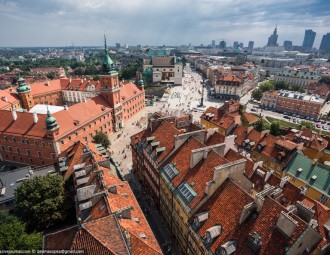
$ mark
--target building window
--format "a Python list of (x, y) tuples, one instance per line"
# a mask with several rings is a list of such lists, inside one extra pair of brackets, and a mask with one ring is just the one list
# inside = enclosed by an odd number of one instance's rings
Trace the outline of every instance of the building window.
[(38, 146), (38, 142), (36, 141), (34, 141), (34, 143), (37, 147)]
[(27, 148), (26, 153), (27, 155), (31, 155), (29, 148), (28, 150)]
[(53, 153), (51, 153), (51, 158), (54, 159), (55, 159), (55, 154)]
[(45, 147), (45, 143), (43, 142), (42, 141), (42, 146)]
[(63, 141), (62, 139), (61, 144), (64, 144), (64, 140)]
[(5, 151), (5, 147), (1, 145), (1, 149), (4, 151)]
[(13, 142), (16, 142), (16, 138), (14, 137), (12, 137)]
[(49, 147), (51, 147), (52, 149), (53, 145), (52, 143), (51, 143), (49, 143)]
[(8, 141), (6, 140), (8, 140), (7, 136), (4, 136), (4, 140)]
[(8, 149), (11, 153), (12, 151), (12, 150), (11, 146), (8, 146)]
[(20, 149), (18, 148), (16, 148), (17, 153), (20, 154)]
[(38, 157), (41, 157), (41, 151), (37, 151)]
[(71, 142), (71, 136), (68, 136), (68, 138)]

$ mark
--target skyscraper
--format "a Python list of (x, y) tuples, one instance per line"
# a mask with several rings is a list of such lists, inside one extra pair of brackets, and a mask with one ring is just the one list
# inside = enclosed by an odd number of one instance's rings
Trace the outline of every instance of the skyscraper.
[(316, 34), (315, 32), (310, 29), (309, 30), (305, 30), (305, 34), (304, 39), (302, 46), (302, 49), (305, 50), (311, 50), (313, 46), (314, 41)]
[(215, 45), (215, 40), (212, 40), (212, 46), (214, 49)]
[(237, 49), (238, 47), (238, 41), (235, 41), (233, 44), (233, 49)]
[(239, 48), (243, 49), (243, 43), (241, 41), (238, 46)]
[(330, 33), (325, 34), (327, 35), (323, 35), (323, 36), (320, 46), (319, 50), (322, 51), (330, 51)]
[(248, 45), (248, 49), (252, 50), (254, 46), (254, 41), (249, 41)]
[(277, 41), (278, 37), (277, 32), (277, 26), (276, 26), (273, 33), (268, 39), (267, 47), (268, 46), (278, 46)]
[(285, 40), (283, 44), (283, 47), (285, 47), (285, 50), (292, 50), (293, 46), (292, 45), (292, 41), (286, 40)]
[(220, 40), (219, 48), (222, 49), (226, 49), (226, 43), (223, 39), (221, 42)]

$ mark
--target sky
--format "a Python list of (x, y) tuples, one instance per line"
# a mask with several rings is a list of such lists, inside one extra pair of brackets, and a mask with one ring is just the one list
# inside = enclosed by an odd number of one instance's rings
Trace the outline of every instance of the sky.
[(228, 46), (232, 46), (234, 41), (243, 42), (245, 47), (250, 40), (255, 42), (255, 47), (265, 46), (276, 25), (278, 30), (278, 44), (283, 45), (283, 40), (291, 40), (294, 45), (302, 45), (305, 29), (313, 29), (317, 34), (313, 45), (318, 49), (323, 35), (330, 32), (330, 0), (188, 0), (0, 0), (0, 47), (69, 46), (73, 43), (78, 46), (101, 46), (103, 42), (103, 33), (107, 36), (108, 45), (114, 46), (116, 42), (132, 46), (141, 45), (186, 45), (190, 43), (194, 45), (209, 45), (213, 39), (218, 45), (221, 40), (225, 40)]

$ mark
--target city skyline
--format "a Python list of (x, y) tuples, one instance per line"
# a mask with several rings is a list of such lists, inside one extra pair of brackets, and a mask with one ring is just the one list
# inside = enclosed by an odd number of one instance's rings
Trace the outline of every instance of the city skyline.
[(247, 46), (249, 41), (255, 41), (255, 47), (262, 47), (266, 45), (269, 36), (277, 24), (278, 44), (283, 45), (284, 40), (290, 40), (295, 45), (301, 46), (303, 42), (305, 29), (311, 29), (316, 32), (316, 36), (313, 47), (319, 48), (323, 35), (329, 33), (330, 16), (327, 12), (330, 6), (330, 2), (321, 0), (305, 1), (294, 2), (286, 0), (254, 2), (247, 5), (242, 1), (217, 0), (213, 1), (203, 0), (196, 2), (189, 0), (162, 0), (155, 2), (148, 0), (119, 1), (105, 0), (91, 0), (82, 2), (77, 0), (58, 0), (48, 1), (34, 0), (30, 1), (16, 0), (5, 0), (0, 2), (0, 20), (3, 25), (0, 29), (2, 36), (0, 47), (41, 46), (69, 46), (73, 43), (78, 46), (99, 46), (100, 38), (106, 32), (109, 46), (114, 46), (116, 42), (131, 45), (179, 45), (192, 43), (194, 45), (209, 45), (214, 39), (217, 46), (223, 38), (229, 46), (235, 41), (243, 42)]

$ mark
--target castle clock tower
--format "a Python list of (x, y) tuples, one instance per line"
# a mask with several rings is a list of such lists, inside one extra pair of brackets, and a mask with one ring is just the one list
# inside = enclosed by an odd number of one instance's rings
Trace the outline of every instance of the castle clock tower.
[(104, 47), (105, 45), (104, 54), (104, 60), (102, 66), (102, 70), (100, 76), (100, 80), (101, 90), (100, 94), (110, 105), (113, 109), (113, 114), (114, 128), (116, 132), (123, 126), (122, 111), (121, 99), (120, 92), (120, 84), (118, 78), (118, 73), (114, 69), (114, 63), (111, 59), (107, 49), (106, 38), (104, 35)]

